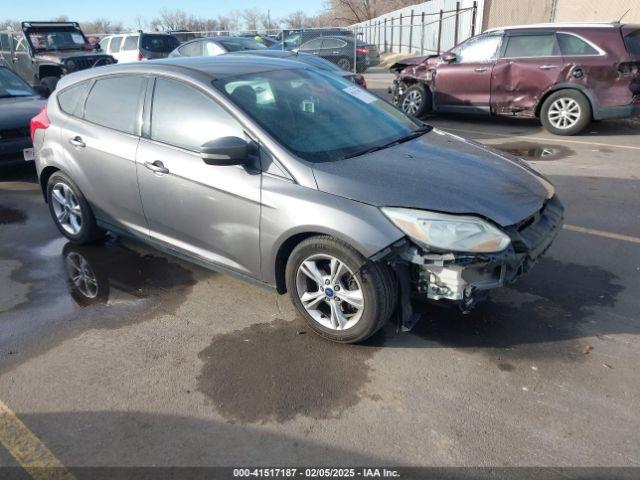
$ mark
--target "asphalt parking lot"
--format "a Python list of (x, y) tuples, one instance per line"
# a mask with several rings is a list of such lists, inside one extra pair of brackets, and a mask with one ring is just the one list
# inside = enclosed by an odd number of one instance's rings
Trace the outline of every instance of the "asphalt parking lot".
[[(68, 466), (321, 465), (564, 466), (640, 466), (640, 189), (640, 121), (597, 122), (578, 137), (552, 137), (534, 121), (443, 116), (427, 119), (436, 127), (521, 155), (553, 180), (567, 210), (565, 228), (547, 255), (525, 279), (496, 293), (466, 317), (454, 310), (423, 306), (422, 319), (411, 333), (397, 333), (391, 324), (365, 345), (335, 345), (316, 337), (296, 315), (287, 298), (222, 274), (207, 271), (127, 240), (112, 237), (103, 245), (74, 247), (56, 231), (30, 168), (2, 170), (0, 180), (0, 410), (17, 415), (25, 430), (0, 421), (0, 465), (19, 465), (39, 457)], [(64, 266), (68, 256), (86, 259), (95, 273), (100, 291), (97, 301), (89, 302), (70, 286)], [(366, 75), (370, 89), (384, 96), (391, 77), (383, 72)]]

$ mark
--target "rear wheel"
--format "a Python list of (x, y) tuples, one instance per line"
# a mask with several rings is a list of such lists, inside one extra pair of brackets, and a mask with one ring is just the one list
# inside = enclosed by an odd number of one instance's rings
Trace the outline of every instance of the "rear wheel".
[(396, 297), (395, 283), (392, 272), (387, 266), (368, 261), (353, 248), (342, 242), (327, 236), (315, 236), (303, 241), (293, 250), (286, 267), (286, 277), (287, 287), (294, 305), (314, 331), (325, 338), (341, 343), (354, 343), (363, 341), (379, 330), (388, 320), (395, 307)]
[(90, 206), (82, 193), (75, 183), (66, 175), (60, 172), (55, 172), (49, 179), (47, 185), (47, 198), (50, 212), (57, 227), (61, 233), (71, 241), (77, 244), (83, 244), (95, 241), (104, 237), (104, 231), (97, 227), (94, 215)]
[(559, 135), (575, 135), (587, 127), (591, 120), (592, 113), (590, 104), (587, 98), (579, 91), (566, 89), (555, 92), (548, 97), (543, 104), (540, 113), (540, 119), (545, 129), (554, 134)]
[(346, 57), (342, 57), (337, 61), (337, 65), (341, 68), (346, 71), (351, 71), (352, 67), (351, 61), (350, 59)]
[(403, 112), (414, 117), (421, 117), (428, 111), (431, 100), (431, 93), (426, 89), (424, 85), (420, 83), (415, 84), (410, 86), (400, 98), (398, 104)]

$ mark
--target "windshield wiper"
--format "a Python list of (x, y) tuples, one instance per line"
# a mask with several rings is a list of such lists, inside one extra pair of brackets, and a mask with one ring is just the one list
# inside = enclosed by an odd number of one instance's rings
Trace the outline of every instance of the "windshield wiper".
[(345, 159), (353, 158), (377, 151), (385, 149), (405, 142), (419, 137), (428, 132), (432, 130), (433, 127), (425, 124), (416, 130), (400, 138), (388, 143), (381, 145), (372, 147), (368, 149), (343, 157)]

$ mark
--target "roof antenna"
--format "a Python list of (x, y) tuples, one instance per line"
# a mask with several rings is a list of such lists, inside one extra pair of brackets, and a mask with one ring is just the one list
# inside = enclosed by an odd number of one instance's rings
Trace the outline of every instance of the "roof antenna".
[(620, 18), (616, 23), (621, 23), (622, 19), (629, 13), (631, 9), (628, 9)]

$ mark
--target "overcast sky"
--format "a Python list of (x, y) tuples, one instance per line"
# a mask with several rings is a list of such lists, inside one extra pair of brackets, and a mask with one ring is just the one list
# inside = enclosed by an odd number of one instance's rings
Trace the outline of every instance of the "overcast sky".
[(21, 2), (13, 0), (1, 0), (0, 19), (10, 19), (22, 21), (48, 20), (63, 14), (73, 21), (90, 21), (100, 17), (122, 22), (126, 25), (133, 25), (136, 17), (140, 16), (149, 20), (156, 15), (163, 8), (172, 9), (181, 9), (190, 14), (210, 18), (228, 14), (232, 10), (242, 10), (246, 8), (258, 8), (266, 12), (269, 9), (273, 18), (281, 17), (293, 11), (302, 10), (309, 15), (315, 14), (322, 8), (323, 0), (266, 0), (261, 1), (249, 0), (235, 0), (231, 1), (211, 0), (184, 0), (180, 1), (152, 0), (66, 0), (31, 2)]

